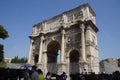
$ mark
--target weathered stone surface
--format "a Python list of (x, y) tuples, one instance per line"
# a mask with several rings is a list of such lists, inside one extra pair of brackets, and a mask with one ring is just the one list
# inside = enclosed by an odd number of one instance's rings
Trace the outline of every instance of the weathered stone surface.
[[(93, 72), (98, 73), (99, 71), (98, 48), (97, 39), (97, 35), (98, 29), (95, 24), (95, 14), (91, 7), (90, 8), (89, 4), (83, 4), (78, 7), (71, 10), (65, 12), (54, 17), (34, 25), (32, 33), (30, 36), (30, 39), (34, 42), (31, 42), (30, 47), (28, 62), (30, 64), (38, 64), (43, 71), (44, 75), (47, 71), (51, 71), (53, 73), (57, 73), (59, 74), (63, 72), (63, 71), (67, 73), (68, 74), (72, 74), (86, 72)], [(60, 52), (60, 60), (59, 65), (57, 61), (58, 57), (58, 52)]]

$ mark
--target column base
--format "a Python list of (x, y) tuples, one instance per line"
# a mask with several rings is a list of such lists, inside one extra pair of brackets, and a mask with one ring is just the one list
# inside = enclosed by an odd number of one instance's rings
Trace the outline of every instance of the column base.
[(63, 72), (67, 72), (67, 68), (66, 70), (67, 66), (67, 64), (63, 62), (63, 63), (58, 64), (58, 73), (59, 75), (63, 73)]
[(79, 64), (79, 69), (80, 71), (79, 72), (83, 74), (87, 74), (85, 73), (88, 72), (88, 65), (86, 61), (80, 61)]
[(63, 63), (58, 64), (58, 75), (60, 75), (64, 72), (65, 72), (67, 76), (67, 80), (70, 80), (69, 68), (68, 64), (70, 63), (61, 62)]
[(42, 63), (37, 63), (36, 66), (37, 64), (37, 69), (43, 69)]

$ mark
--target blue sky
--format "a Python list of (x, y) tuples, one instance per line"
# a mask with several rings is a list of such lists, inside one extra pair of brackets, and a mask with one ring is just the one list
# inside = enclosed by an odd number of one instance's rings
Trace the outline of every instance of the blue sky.
[(12, 58), (16, 56), (23, 57), (28, 57), (29, 47), (30, 43), (30, 39), (27, 37), (31, 34), (33, 25), (42, 21), (48, 19), (65, 11), (69, 10), (78, 6), (85, 3), (89, 3), (92, 8), (96, 14), (96, 24), (99, 29), (98, 36), (98, 42), (99, 54), (100, 60), (103, 59), (110, 57), (115, 58), (120, 58), (120, 36), (119, 38), (120, 32), (120, 9), (120, 0), (0, 0), (0, 24), (4, 26), (4, 27), (9, 33), (10, 37), (4, 40), (2, 40), (1, 38), (0, 43), (4, 44), (5, 57), (12, 57)]

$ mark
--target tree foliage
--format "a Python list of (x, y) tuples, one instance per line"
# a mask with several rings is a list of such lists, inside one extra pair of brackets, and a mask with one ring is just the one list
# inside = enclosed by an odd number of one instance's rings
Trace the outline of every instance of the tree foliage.
[(4, 47), (1, 43), (0, 46), (0, 62), (2, 62), (4, 58), (4, 54), (2, 53), (4, 53), (3, 49), (4, 51)]
[[(5, 39), (9, 37), (8, 32), (7, 33), (6, 29), (4, 29), (4, 28), (1, 24), (0, 26), (0, 38)], [(4, 58), (4, 47), (1, 43), (0, 45), (0, 62), (2, 62)]]
[(5, 39), (9, 37), (8, 31), (5, 29), (4, 28), (1, 24), (0, 26), (0, 38)]
[(116, 60), (118, 60), (118, 65), (120, 68), (120, 58)]
[(25, 57), (20, 58), (17, 56), (15, 56), (11, 61), (11, 63), (26, 63), (27, 62), (27, 58)]

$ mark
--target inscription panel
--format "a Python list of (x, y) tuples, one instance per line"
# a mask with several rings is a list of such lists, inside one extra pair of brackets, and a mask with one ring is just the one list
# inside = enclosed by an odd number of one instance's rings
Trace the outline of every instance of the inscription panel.
[[(62, 25), (61, 23), (70, 23), (78, 20), (82, 20), (83, 16), (83, 12), (80, 10), (73, 10), (75, 11), (68, 12), (62, 15), (57, 16), (50, 19), (45, 22), (46, 24), (46, 32), (53, 32), (59, 30)], [(65, 17), (66, 15), (66, 19)]]

